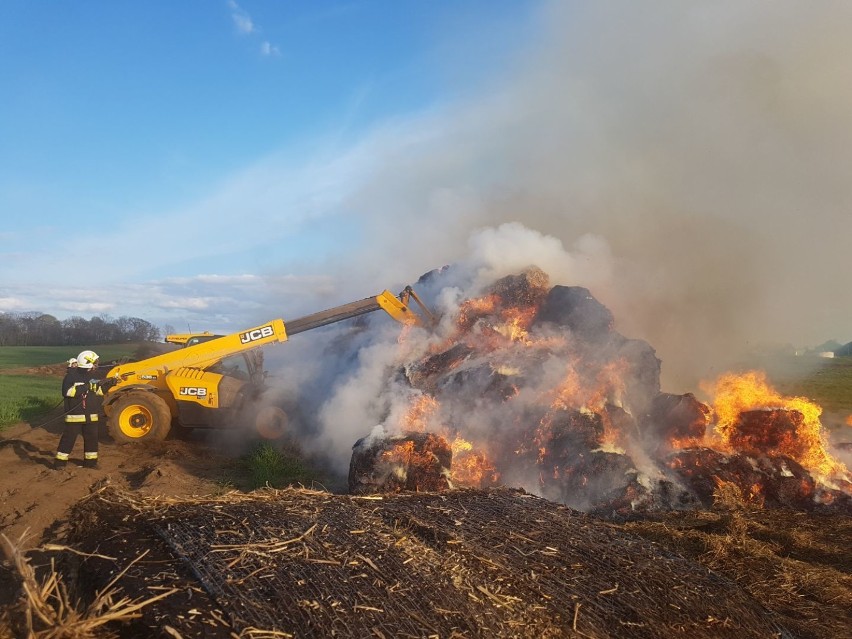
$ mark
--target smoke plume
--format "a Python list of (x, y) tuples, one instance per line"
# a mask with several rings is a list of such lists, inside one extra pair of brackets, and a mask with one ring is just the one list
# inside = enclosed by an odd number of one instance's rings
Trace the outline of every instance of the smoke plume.
[[(302, 403), (313, 407), (304, 412), (317, 418), (303, 425), (303, 429), (312, 435), (310, 447), (328, 458), (338, 471), (346, 469), (354, 442), (370, 433), (395, 434), (406, 431), (404, 420), (419, 392), (400, 373), (407, 365), (424, 357), (433, 345), (449, 338), (455, 333), (460, 304), (481, 294), (499, 279), (542, 265), (556, 276), (542, 274), (549, 282), (591, 280), (605, 284), (611, 261), (606, 245), (597, 237), (583, 236), (573, 251), (566, 250), (557, 238), (539, 233), (516, 223), (508, 223), (495, 228), (484, 228), (470, 236), (465, 258), (438, 272), (425, 274), (414, 286), (441, 321), (431, 329), (408, 329), (400, 340), (401, 328), (382, 314), (367, 317), (357, 324), (327, 331), (333, 338), (312, 335), (315, 344), (324, 343), (323, 355), (313, 363), (322, 368), (314, 380), (301, 385), (308, 397)], [(489, 431), (510, 429), (515, 418), (498, 405), (477, 402), (477, 389), (472, 385), (457, 392), (466, 429), (487, 439)], [(544, 362), (536, 389), (523, 389), (520, 404), (541, 402), (542, 393), (556, 385), (565, 374), (565, 362), (551, 359)], [(501, 365), (498, 357), (486, 367)], [(453, 416), (441, 415), (442, 420), (454, 421)], [(505, 366), (508, 371), (513, 362), (507, 360)]]
[[(852, 300), (846, 295), (845, 242), (851, 233), (852, 89), (848, 61), (852, 55), (852, 4), (835, 1), (818, 3), (729, 1), (699, 4), (657, 0), (653, 2), (545, 3), (538, 18), (539, 41), (520, 54), (502, 78), (463, 104), (436, 110), (419, 119), (390, 125), (375, 137), (375, 169), (345, 205), (359, 214), (372, 241), (360, 254), (343, 256), (339, 271), (351, 271), (354, 262), (361, 282), (410, 281), (431, 268), (459, 261), (472, 250), (495, 250), (508, 265), (561, 259), (549, 271), (555, 283), (586, 286), (613, 311), (620, 332), (652, 343), (663, 361), (663, 382), (674, 392), (694, 390), (698, 381), (724, 370), (748, 351), (763, 344), (815, 345), (829, 339), (849, 340), (845, 322), (852, 312)], [(551, 238), (544, 247), (525, 244), (532, 232)], [(502, 224), (526, 227), (510, 239)], [(560, 246), (583, 256), (560, 257)]]

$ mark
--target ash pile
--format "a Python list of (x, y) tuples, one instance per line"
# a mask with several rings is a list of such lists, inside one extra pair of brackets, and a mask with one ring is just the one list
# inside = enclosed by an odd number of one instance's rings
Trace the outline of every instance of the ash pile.
[(76, 581), (95, 592), (117, 577), (118, 567), (135, 560), (132, 570), (122, 572), (115, 586), (134, 594), (172, 593), (140, 609), (140, 618), (124, 623), (122, 637), (178, 636), (347, 637), (602, 637), (639, 638), (738, 636), (744, 639), (789, 636), (768, 611), (736, 584), (653, 543), (584, 514), (521, 491), (464, 489), (441, 493), (407, 493), (367, 498), (296, 489), (178, 500), (140, 498), (107, 487), (76, 506), (70, 539), (83, 561)]
[[(718, 382), (716, 404), (705, 404), (690, 393), (679, 395), (664, 392), (660, 385), (661, 362), (649, 343), (617, 333), (613, 314), (584, 287), (551, 285), (547, 274), (533, 267), (521, 274), (501, 278), (478, 295), (463, 300), (443, 318), (436, 336), (415, 356), (401, 362), (383, 384), (400, 401), (387, 409), (387, 419), (353, 448), (349, 471), (349, 493), (361, 494), (468, 487), (514, 486), (592, 514), (615, 516), (712, 506), (713, 492), (728, 482), (740, 488), (755, 505), (809, 510), (822, 509), (852, 513), (852, 474), (828, 452), (821, 430), (818, 407), (778, 396), (756, 372)], [(439, 286), (444, 271), (429, 273), (417, 284)], [(766, 396), (756, 401), (756, 388)]]

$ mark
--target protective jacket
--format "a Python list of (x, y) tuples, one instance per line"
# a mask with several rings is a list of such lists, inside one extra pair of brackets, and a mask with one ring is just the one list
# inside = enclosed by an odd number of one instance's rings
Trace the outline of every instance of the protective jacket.
[(65, 421), (71, 423), (81, 423), (98, 421), (102, 410), (104, 389), (105, 387), (104, 380), (96, 378), (94, 370), (79, 368), (73, 368), (68, 370), (63, 380), (62, 389), (65, 405)]

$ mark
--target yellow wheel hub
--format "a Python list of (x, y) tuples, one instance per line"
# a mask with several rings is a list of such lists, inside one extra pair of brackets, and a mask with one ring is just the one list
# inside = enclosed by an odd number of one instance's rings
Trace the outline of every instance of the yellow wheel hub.
[(118, 423), (121, 432), (126, 436), (132, 438), (140, 438), (145, 436), (151, 431), (153, 424), (153, 416), (150, 410), (141, 405), (135, 404), (125, 408), (119, 416)]

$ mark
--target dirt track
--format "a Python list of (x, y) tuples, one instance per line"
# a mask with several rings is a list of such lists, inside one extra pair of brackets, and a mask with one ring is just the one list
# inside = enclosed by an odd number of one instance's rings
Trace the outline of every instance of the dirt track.
[(52, 469), (53, 459), (62, 429), (61, 411), (57, 410), (32, 424), (22, 423), (0, 432), (0, 533), (17, 542), (25, 534), (24, 547), (33, 547), (60, 536), (68, 509), (91, 491), (93, 485), (105, 482), (144, 494), (167, 495), (203, 495), (223, 491), (228, 471), (235, 466), (235, 460), (216, 451), (212, 445), (203, 439), (191, 442), (174, 439), (148, 446), (118, 445), (103, 431), (100, 436), (100, 460), (98, 469), (87, 469), (82, 466), (82, 437), (78, 439), (66, 470), (58, 471)]

